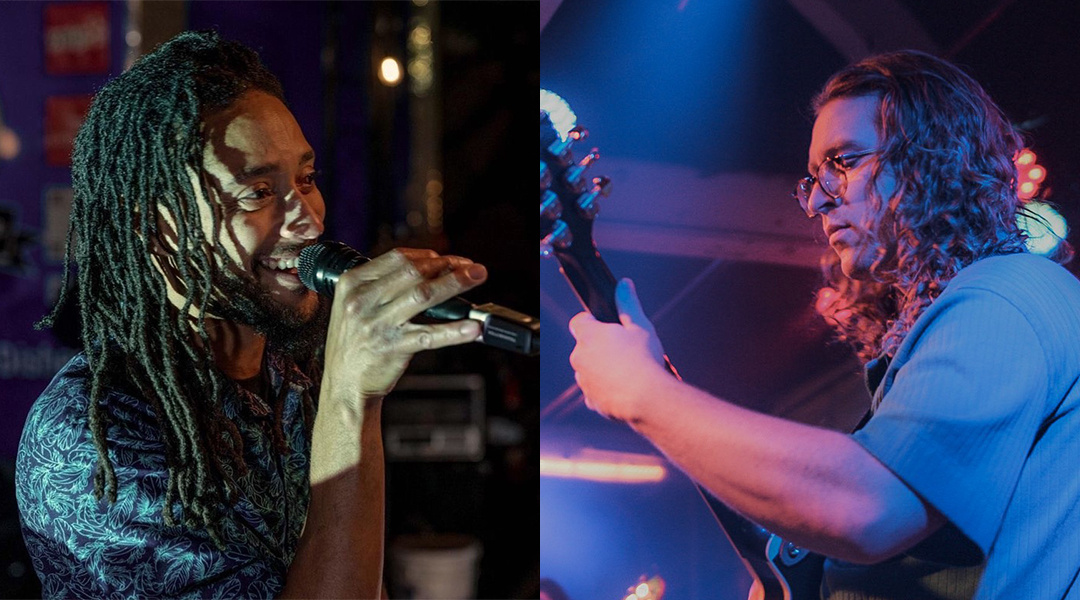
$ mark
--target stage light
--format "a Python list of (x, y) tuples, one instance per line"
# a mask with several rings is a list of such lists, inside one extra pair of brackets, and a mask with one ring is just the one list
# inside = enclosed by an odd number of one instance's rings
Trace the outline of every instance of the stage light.
[(616, 483), (648, 483), (661, 481), (666, 477), (667, 471), (660, 458), (651, 455), (598, 450), (587, 448), (575, 456), (569, 457), (546, 455), (540, 457), (540, 476), (561, 478), (580, 479), (599, 482)]
[(0, 123), (0, 160), (12, 160), (20, 153), (21, 143), (19, 136), (11, 129)]
[(1052, 255), (1056, 250), (1061, 242), (1068, 234), (1068, 225), (1064, 217), (1047, 204), (1038, 202), (1030, 202), (1024, 205), (1024, 210), (1018, 214), (1017, 219), (1018, 226), (1027, 234), (1026, 246), (1031, 253), (1046, 256)]
[(1026, 147), (1015, 156), (1014, 163), (1017, 169), (1017, 193), (1022, 200), (1030, 200), (1038, 195), (1041, 183), (1047, 178), (1047, 172), (1046, 168), (1036, 163), (1037, 157), (1035, 153)]
[(826, 286), (819, 289), (817, 293), (815, 304), (815, 310), (824, 318), (826, 322), (833, 326), (846, 325), (853, 315), (852, 311), (847, 308), (840, 308), (836, 305), (842, 300), (838, 291), (831, 287)]
[(629, 595), (623, 600), (662, 600), (666, 586), (666, 583), (662, 577), (658, 575), (656, 575), (646, 581), (645, 574), (639, 577), (637, 585), (628, 589)]
[(397, 59), (391, 57), (387, 57), (382, 60), (378, 73), (379, 78), (386, 86), (395, 86), (400, 83), (402, 76), (401, 66)]
[(565, 100), (557, 94), (548, 90), (540, 89), (540, 109), (546, 111), (549, 115), (555, 130), (564, 142), (567, 138), (568, 132), (576, 126), (576, 115)]

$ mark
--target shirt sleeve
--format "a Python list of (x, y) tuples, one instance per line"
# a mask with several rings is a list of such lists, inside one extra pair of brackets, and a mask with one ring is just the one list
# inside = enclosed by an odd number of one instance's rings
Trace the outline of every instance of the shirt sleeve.
[(923, 499), (936, 508), (986, 555), (993, 543), (1031, 447), (1041, 426), (1048, 390), (1046, 357), (1037, 335), (1021, 309), (993, 291), (976, 288), (949, 289), (921, 317), (898, 352), (886, 380), (887, 389), (872, 419), (853, 437)]
[(164, 451), (156, 425), (145, 404), (125, 395), (110, 394), (108, 399), (111, 422), (108, 431), (109, 450), (118, 478), (118, 500), (114, 503), (94, 498), (92, 477), (98, 460), (88, 425), (86, 395), (82, 386), (53, 386), (35, 404), (24, 428), (17, 463), (17, 494), (25, 540), (42, 583), (44, 598), (88, 597), (101, 598), (161, 597), (223, 598), (275, 596), (282, 589), (286, 566), (271, 555), (243, 542), (237, 527), (226, 522), (226, 545), (219, 549), (204, 532), (164, 524), (162, 509), (168, 479)]

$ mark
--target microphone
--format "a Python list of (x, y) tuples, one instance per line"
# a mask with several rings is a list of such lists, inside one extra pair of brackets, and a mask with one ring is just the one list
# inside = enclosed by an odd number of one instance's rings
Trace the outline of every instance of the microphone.
[[(460, 297), (455, 297), (424, 311), (425, 316), (438, 320), (450, 320), (471, 319), (481, 323), (481, 343), (495, 347), (531, 356), (539, 355), (540, 325), (538, 319), (492, 303), (476, 305)], [(349, 269), (370, 259), (354, 249), (340, 242), (324, 241), (304, 248), (300, 253), (297, 265), (299, 277), (305, 286), (321, 295), (332, 297), (339, 276)]]

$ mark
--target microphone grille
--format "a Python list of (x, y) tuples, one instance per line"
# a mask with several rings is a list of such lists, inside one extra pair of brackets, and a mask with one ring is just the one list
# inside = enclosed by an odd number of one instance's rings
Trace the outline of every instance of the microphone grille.
[(317, 291), (315, 283), (316, 275), (316, 265), (321, 257), (328, 249), (323, 243), (318, 243), (302, 249), (299, 255), (297, 264), (298, 274), (302, 282), (307, 288)]

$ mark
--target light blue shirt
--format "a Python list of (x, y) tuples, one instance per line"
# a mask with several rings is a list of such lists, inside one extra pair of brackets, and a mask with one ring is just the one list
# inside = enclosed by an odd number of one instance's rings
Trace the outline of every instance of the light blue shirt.
[[(1028, 253), (986, 258), (960, 271), (934, 303), (921, 315), (885, 370), (883, 379), (874, 391), (874, 416), (853, 438), (949, 520), (947, 527), (900, 557), (867, 568), (828, 560), (823, 590), (828, 598), (971, 598), (971, 585), (977, 584), (976, 600), (1080, 598), (1080, 586), (1074, 585), (1080, 569), (1080, 291), (1080, 282), (1060, 265)], [(871, 593), (855, 592), (861, 584)]]

